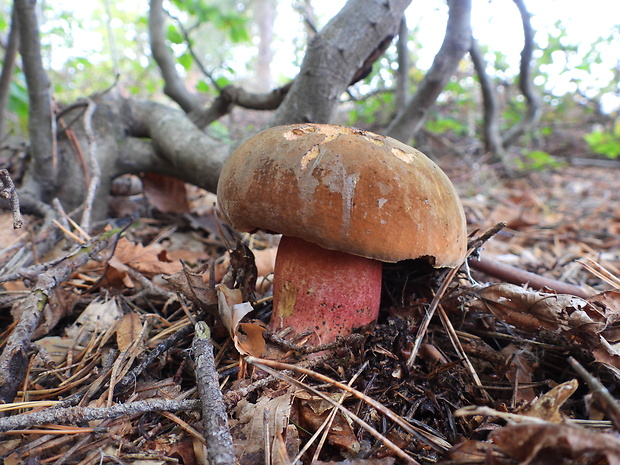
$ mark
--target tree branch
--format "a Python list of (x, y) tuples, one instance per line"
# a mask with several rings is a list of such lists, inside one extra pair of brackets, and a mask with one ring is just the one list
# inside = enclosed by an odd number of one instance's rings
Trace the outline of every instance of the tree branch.
[(189, 115), (191, 119), (197, 127), (203, 128), (230, 112), (235, 105), (248, 109), (261, 110), (274, 110), (278, 108), (291, 88), (292, 81), (285, 85), (266, 93), (255, 93), (249, 92), (239, 87), (231, 85), (224, 88), (216, 99), (212, 102), (210, 106), (197, 112), (193, 112)]
[(5, 118), (4, 114), (6, 109), (10, 92), (10, 86), (13, 76), (14, 67), (19, 45), (19, 22), (17, 18), (15, 4), (11, 16), (11, 24), (2, 69), (0, 76), (0, 138), (4, 136), (5, 130)]
[(151, 52), (162, 74), (164, 81), (164, 93), (174, 101), (187, 113), (194, 111), (199, 111), (202, 106), (196, 96), (188, 91), (183, 81), (176, 71), (176, 61), (170, 50), (165, 42), (165, 20), (163, 6), (163, 0), (151, 0), (149, 14), (149, 31)]
[(408, 34), (409, 32), (405, 16), (402, 16), (400, 23), (398, 33), (397, 51), (398, 57), (398, 66), (396, 88), (396, 106), (398, 112), (404, 107), (409, 95), (409, 63)]
[(32, 189), (37, 189), (43, 201), (50, 201), (49, 194), (53, 195), (55, 176), (53, 146), (50, 82), (42, 64), (40, 37), (39, 29), (35, 11), (36, 1), (26, 0), (15, 0), (14, 6), (19, 24), (20, 51), (28, 89), (29, 101), (29, 117), (28, 126), (31, 145), (31, 152), (33, 163), (31, 170), (33, 184)]
[(527, 102), (527, 108), (526, 113), (519, 123), (511, 128), (503, 137), (503, 147), (505, 148), (511, 145), (522, 135), (533, 127), (539, 119), (541, 106), (540, 99), (531, 81), (531, 63), (534, 46), (534, 31), (531, 25), (531, 14), (528, 12), (523, 0), (513, 0), (519, 10), (522, 20), (524, 35), (524, 46), (521, 53), (520, 71), (519, 80), (519, 87)]
[(486, 150), (492, 153), (495, 158), (503, 159), (505, 154), (504, 148), (498, 124), (499, 110), (494, 85), (486, 71), (486, 63), (482, 53), (476, 41), (472, 38), (471, 46), (469, 51), (476, 73), (478, 76), (481, 89), (483, 104), (484, 124), (483, 131)]
[(452, 0), (448, 1), (449, 9), (449, 14), (444, 41), (431, 66), (415, 93), (404, 108), (389, 125), (385, 132), (389, 136), (406, 143), (415, 136), (427, 117), (428, 112), (447, 83), (456, 70), (461, 59), (470, 48), (471, 34), (471, 0)]
[(271, 125), (287, 124), (298, 122), (314, 122), (325, 123), (330, 121), (341, 96), (353, 79), (358, 70), (367, 59), (388, 36), (395, 36), (404, 11), (411, 0), (349, 0), (338, 14), (309, 43), (301, 69), (284, 101), (274, 116)]

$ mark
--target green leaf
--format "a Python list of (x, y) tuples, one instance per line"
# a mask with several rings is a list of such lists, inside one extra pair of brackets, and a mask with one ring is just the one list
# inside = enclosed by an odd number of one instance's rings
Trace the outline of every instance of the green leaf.
[(556, 168), (562, 166), (562, 163), (558, 161), (555, 157), (544, 151), (537, 150), (535, 151), (531, 151), (525, 154), (525, 160), (518, 160), (518, 165), (520, 169), (531, 170), (540, 170)]
[(179, 57), (178, 60), (179, 64), (181, 64), (186, 71), (189, 71), (193, 65), (194, 59), (192, 55), (188, 53), (185, 53)]
[(620, 157), (620, 130), (617, 129), (612, 132), (595, 131), (584, 136), (584, 138), (591, 150), (597, 154), (613, 159)]
[(216, 82), (219, 88), (223, 88), (231, 84), (231, 81), (228, 79), (224, 77), (220, 77), (216, 79)]
[(203, 93), (209, 93), (211, 92), (211, 88), (210, 87), (204, 79), (200, 79), (196, 85), (196, 90)]
[(180, 44), (184, 43), (184, 38), (177, 28), (177, 27), (172, 24), (171, 23), (168, 27), (167, 32), (167, 39), (171, 42), (175, 44)]

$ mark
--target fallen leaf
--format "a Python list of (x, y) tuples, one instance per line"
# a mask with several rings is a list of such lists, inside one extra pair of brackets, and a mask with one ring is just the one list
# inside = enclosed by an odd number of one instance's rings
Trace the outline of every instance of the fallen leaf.
[[(493, 432), (490, 437), (496, 447), (509, 456), (518, 460), (520, 465), (527, 465), (531, 463), (552, 465), (559, 463), (567, 463), (571, 460), (575, 463), (601, 463), (601, 459), (606, 459), (609, 465), (620, 465), (620, 439), (615, 435), (594, 431), (590, 431), (580, 427), (567, 424), (519, 424), (515, 425), (508, 425)], [(588, 456), (591, 458), (586, 462), (580, 460)]]
[(520, 413), (525, 415), (542, 419), (554, 423), (558, 423), (564, 419), (560, 413), (560, 409), (573, 393), (575, 392), (579, 385), (577, 379), (573, 379), (559, 385), (537, 398)]
[(94, 300), (88, 305), (72, 325), (66, 329), (66, 333), (67, 337), (74, 339), (76, 344), (83, 344), (91, 339), (93, 333), (98, 332), (104, 332), (116, 324), (116, 322), (122, 318), (122, 312), (115, 298), (105, 301)]
[(297, 428), (288, 424), (291, 413), (293, 388), (289, 388), (287, 392), (274, 398), (263, 396), (255, 403), (250, 402), (246, 399), (242, 399), (235, 408), (233, 418), (231, 422), (231, 432), (235, 446), (235, 454), (240, 465), (253, 465), (264, 462), (264, 448), (265, 440), (269, 443), (273, 452), (271, 465), (283, 465), (288, 462), (278, 454), (279, 446), (277, 437), (279, 433), (283, 436), (289, 457), (296, 455), (299, 450), (300, 444), (297, 434)]
[(241, 355), (249, 355), (260, 357), (264, 351), (265, 347), (265, 342), (262, 334), (265, 329), (264, 325), (259, 322), (255, 322), (240, 324), (241, 320), (250, 312), (254, 310), (252, 306), (249, 302), (242, 302), (242, 292), (238, 289), (229, 289), (224, 283), (216, 286), (218, 298), (218, 312), (223, 324), (227, 329), (236, 348)]
[(142, 331), (142, 326), (140, 316), (137, 312), (131, 312), (126, 314), (117, 322), (116, 337), (117, 344), (119, 351), (124, 352), (140, 335)]
[(554, 294), (528, 290), (516, 285), (503, 283), (489, 285), (477, 292), (480, 301), (474, 305), (480, 308), (489, 311), (501, 320), (527, 331), (535, 331), (543, 329), (554, 331), (559, 329), (566, 330), (586, 325), (593, 325), (590, 331), (602, 330), (605, 325), (605, 317), (598, 308), (586, 300), (572, 295), (564, 294)]
[(145, 194), (150, 203), (160, 211), (166, 213), (186, 213), (190, 210), (186, 191), (185, 182), (179, 179), (161, 174), (148, 172), (141, 175)]

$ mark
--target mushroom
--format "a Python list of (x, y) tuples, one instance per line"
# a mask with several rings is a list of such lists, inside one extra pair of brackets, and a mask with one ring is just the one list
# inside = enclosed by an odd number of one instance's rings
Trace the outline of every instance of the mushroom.
[(421, 152), (391, 138), (348, 127), (319, 124), (297, 124), (267, 129), (239, 146), (224, 165), (217, 189), (218, 200), (222, 218), (237, 230), (251, 232), (260, 230), (283, 234), (277, 254), (274, 274), (273, 311), (270, 328), (275, 331), (289, 327), (297, 334), (311, 332), (311, 345), (331, 342), (377, 320), (380, 305), (382, 262), (395, 262), (407, 259), (425, 258), (436, 268), (459, 266), (464, 259), (466, 247), (466, 225), (463, 207), (452, 183), (439, 167)]

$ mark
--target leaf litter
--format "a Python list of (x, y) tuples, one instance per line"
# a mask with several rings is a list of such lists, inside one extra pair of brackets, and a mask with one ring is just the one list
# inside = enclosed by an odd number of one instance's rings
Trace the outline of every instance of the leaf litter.
[[(581, 286), (589, 297), (558, 293), (505, 282), (475, 270), (461, 270), (449, 284), (421, 341), (415, 335), (445, 276), (412, 262), (386, 266), (382, 315), (376, 327), (317, 354), (309, 354), (266, 330), (275, 247), (274, 238), (267, 235), (237, 235), (218, 223), (212, 206), (190, 202), (172, 216), (173, 206), (161, 203), (168, 219), (142, 219), (60, 282), (41, 288), (47, 297), (16, 375), (22, 376), (13, 395), (5, 394), (0, 430), (0, 455), (6, 464), (38, 463), (206, 463), (206, 438), (198, 409), (190, 401), (197, 398), (191, 343), (196, 320), (208, 323), (215, 351), (215, 362), (238, 464), (288, 464), (301, 452), (300, 463), (384, 464), (399, 463), (587, 464), (620, 463), (616, 401), (620, 376), (620, 246), (620, 196), (613, 171), (582, 167), (531, 173), (507, 181), (495, 177), (492, 171), (454, 164), (451, 174), (462, 194), (471, 231), (480, 234), (502, 220), (508, 225), (476, 251), (487, 257), (559, 281)], [(27, 236), (11, 236), (10, 246), (2, 251), (1, 338), (3, 351), (25, 311), (23, 300), (38, 289), (33, 286), (37, 276), (61, 265), (38, 268), (11, 268), (12, 258)], [(182, 187), (155, 180), (147, 192), (152, 202), (164, 202), (169, 188), (182, 197)], [(58, 260), (75, 244), (69, 236), (55, 249)], [(178, 406), (169, 412), (158, 403)], [(406, 364), (418, 344), (412, 366)], [(17, 427), (2, 426), (11, 419)]]

